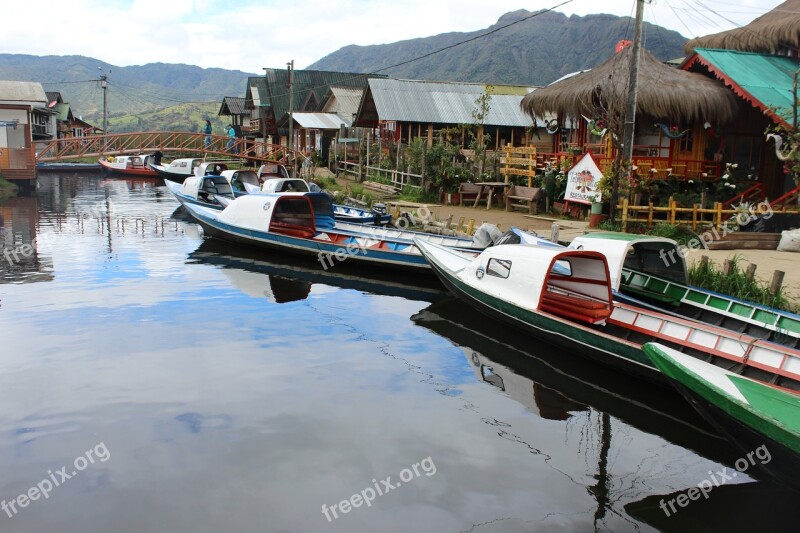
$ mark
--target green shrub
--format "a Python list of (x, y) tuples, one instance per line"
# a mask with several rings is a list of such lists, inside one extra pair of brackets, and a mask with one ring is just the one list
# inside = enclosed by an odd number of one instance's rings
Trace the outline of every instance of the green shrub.
[(711, 261), (704, 263), (699, 261), (692, 264), (688, 269), (689, 283), (693, 285), (745, 300), (792, 312), (798, 312), (798, 305), (789, 299), (782, 288), (778, 293), (773, 295), (770, 291), (768, 285), (755, 279), (748, 279), (744, 270), (739, 267), (739, 257), (735, 256), (730, 259), (732, 263), (729, 274), (724, 274), (722, 268)]

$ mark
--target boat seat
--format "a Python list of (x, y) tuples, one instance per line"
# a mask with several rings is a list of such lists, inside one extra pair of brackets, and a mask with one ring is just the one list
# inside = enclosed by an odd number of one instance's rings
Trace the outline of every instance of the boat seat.
[(610, 316), (612, 311), (608, 305), (604, 303), (570, 295), (556, 293), (547, 289), (542, 296), (541, 310), (560, 316), (592, 324), (603, 322)]

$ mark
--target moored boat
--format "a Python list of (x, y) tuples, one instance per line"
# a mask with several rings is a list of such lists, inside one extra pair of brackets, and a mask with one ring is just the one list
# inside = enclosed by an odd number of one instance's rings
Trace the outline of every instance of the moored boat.
[(735, 468), (742, 472), (751, 467), (763, 470), (778, 481), (800, 490), (800, 397), (796, 394), (733, 373), (656, 343), (646, 343), (643, 348), (653, 362), (698, 411), (714, 426), (742, 451), (743, 457), (736, 461)]
[(605, 256), (599, 252), (548, 247), (505, 245), (490, 247), (475, 257), (417, 239), (417, 246), (446, 286), (457, 296), (485, 313), (568, 349), (572, 349), (600, 362), (658, 382), (664, 379), (642, 350), (643, 342), (658, 341), (694, 356), (707, 358), (715, 364), (728, 367), (738, 373), (800, 391), (800, 351), (787, 347), (702, 323), (619, 302), (612, 299), (610, 274)]
[[(733, 297), (695, 286), (689, 285), (686, 266), (678, 242), (667, 238), (609, 232), (594, 232), (574, 238), (568, 248), (580, 250), (599, 251), (607, 257), (615, 301), (653, 309), (679, 316), (696, 320), (795, 348), (800, 347), (800, 315)], [(519, 231), (521, 243), (542, 245), (542, 242), (533, 242)], [(556, 246), (546, 241), (545, 245)]]
[(422, 272), (429, 271), (429, 266), (413, 242), (413, 237), (426, 238), (445, 246), (476, 250), (471, 239), (412, 233), (358, 225), (345, 225), (341, 227), (335, 222), (330, 198), (324, 193), (263, 193), (239, 197), (222, 210), (215, 209), (186, 201), (184, 206), (209, 235), (233, 242), (280, 251), (316, 256), (326, 269), (345, 259), (358, 263), (369, 263)]
[(101, 158), (97, 161), (105, 170), (114, 173), (142, 177), (158, 177), (158, 175), (153, 169), (148, 166), (148, 162), (152, 156), (148, 154), (140, 154), (138, 155), (120, 155), (107, 158)]
[(157, 164), (153, 161), (148, 161), (149, 167), (157, 173), (161, 177), (177, 183), (181, 183), (188, 177), (194, 175), (195, 168), (204, 162), (204, 158), (180, 158), (174, 160), (167, 164)]

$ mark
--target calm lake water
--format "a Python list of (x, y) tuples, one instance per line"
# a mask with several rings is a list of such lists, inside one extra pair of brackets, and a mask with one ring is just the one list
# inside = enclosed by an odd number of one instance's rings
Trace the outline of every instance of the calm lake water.
[(433, 279), (371, 274), (365, 269), (324, 271), (313, 262), (255, 252), (204, 238), (159, 181), (42, 175), (38, 193), (0, 203), (3, 256), (0, 260), (0, 463), (0, 532), (430, 532), (727, 530), (796, 524), (798, 495), (759, 481), (756, 471), (743, 473), (668, 516), (658, 506), (734, 464), (739, 454), (698, 417), (678, 395), (613, 373), (495, 323), (448, 297)]

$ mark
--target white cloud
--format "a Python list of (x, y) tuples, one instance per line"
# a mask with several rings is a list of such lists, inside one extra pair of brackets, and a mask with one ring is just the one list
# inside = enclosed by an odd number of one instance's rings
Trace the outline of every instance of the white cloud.
[[(280, 67), (293, 58), (297, 68), (302, 68), (348, 44), (366, 45), (387, 43), (451, 32), (478, 31), (495, 23), (502, 14), (523, 8), (531, 11), (552, 7), (560, 2), (537, 0), (521, 6), (517, 0), (496, 0), (492, 3), (476, 0), (454, 0), (393, 2), (386, 0), (301, 0), (292, 4), (270, 0), (229, 2), (220, 0), (119, 0), (115, 1), (73, 0), (67, 6), (57, 2), (32, 3), (15, 2), (4, 10), (4, 30), (0, 36), (0, 49), (7, 53), (24, 53), (38, 55), (85, 55), (120, 66), (155, 62), (182, 63), (260, 73), (263, 67)], [(746, 23), (779, 4), (781, 0), (707, 0), (701, 9), (695, 0), (656, 0), (645, 7), (646, 20), (677, 31), (689, 37), (716, 32)], [(633, 15), (634, 0), (617, 0), (600, 4), (595, 0), (576, 0), (556, 9), (569, 15), (602, 12), (623, 16)], [(43, 11), (58, 13), (52, 22), (41, 19)]]

